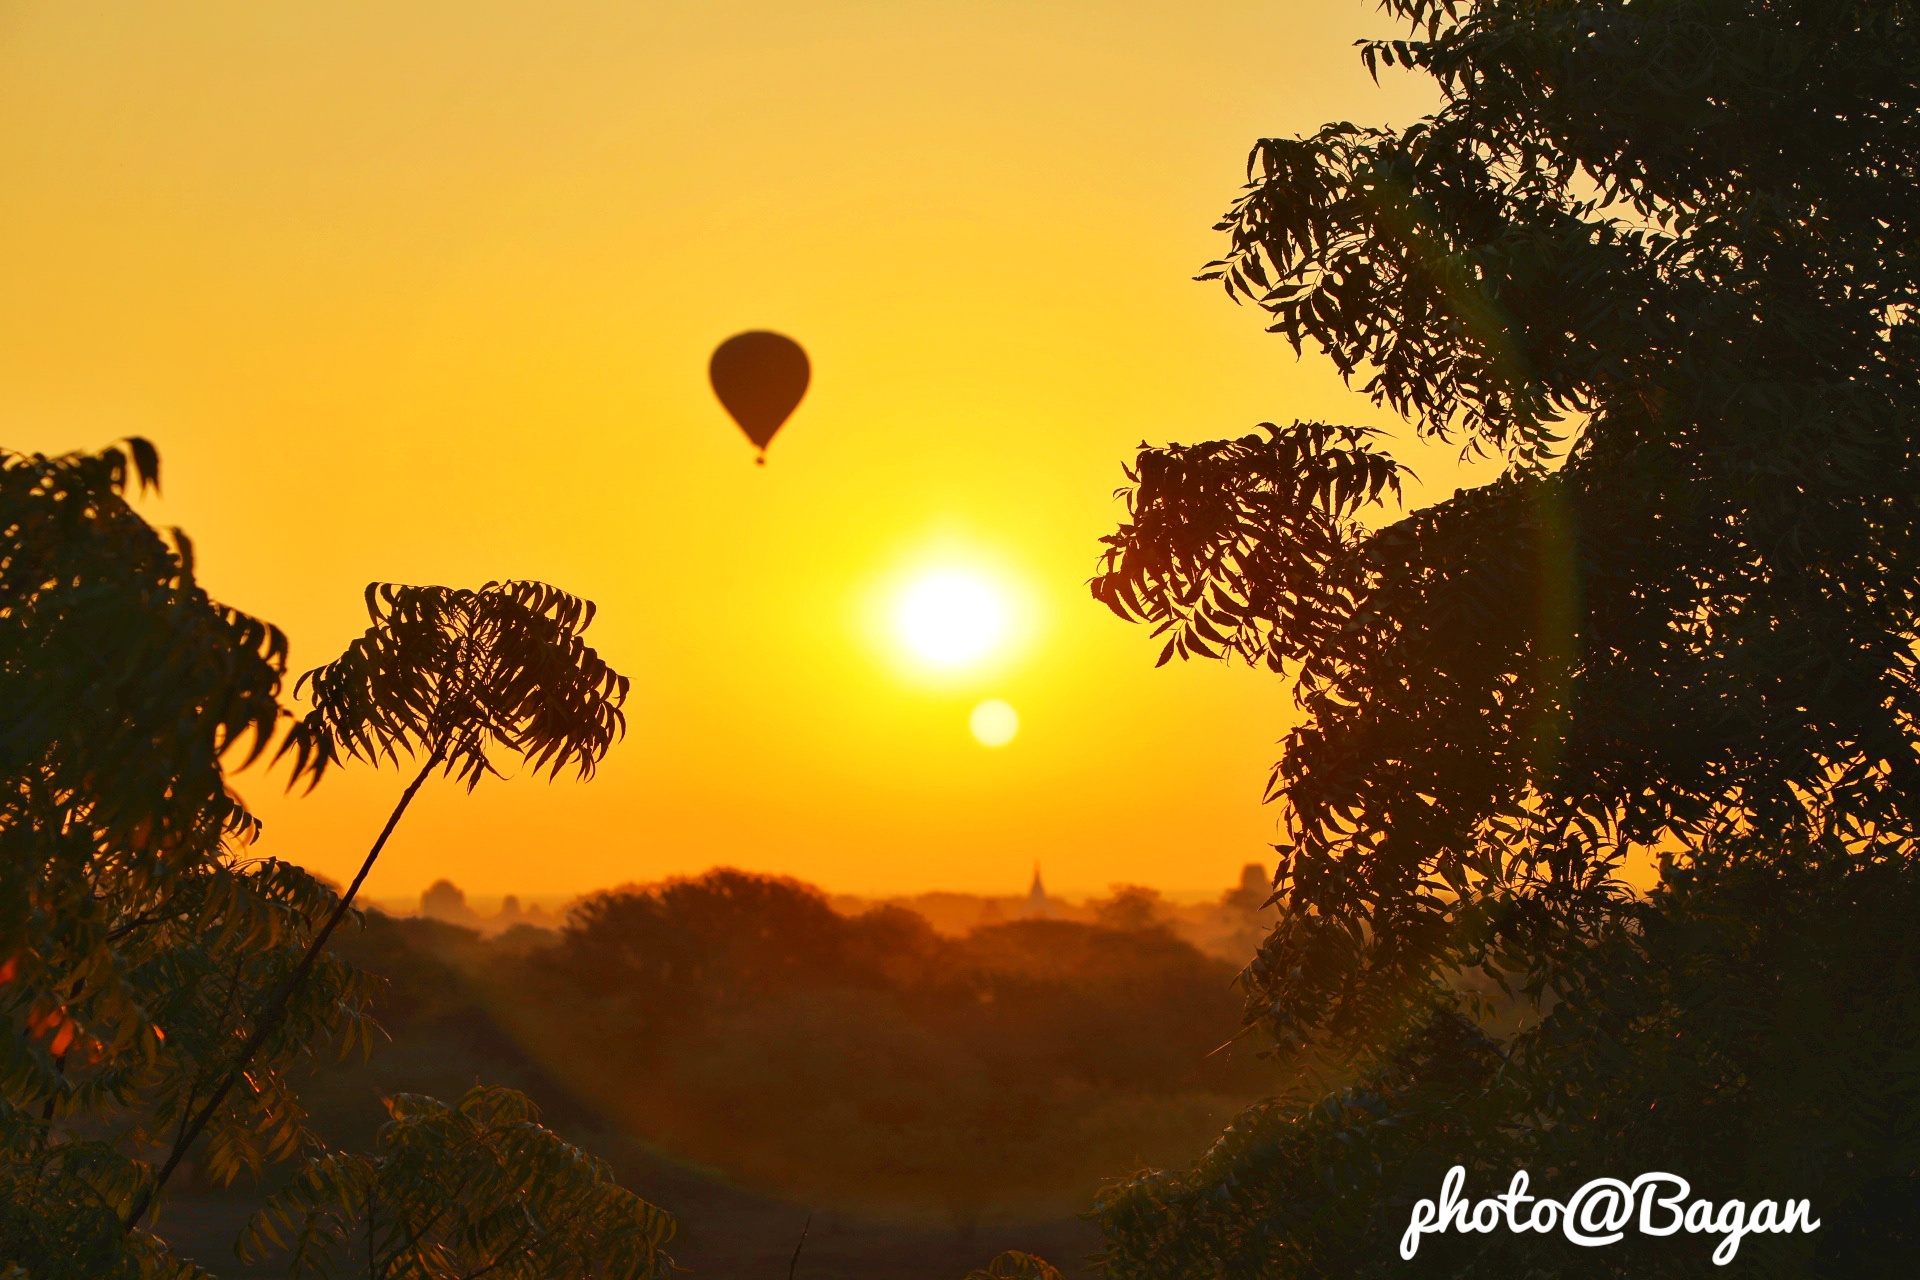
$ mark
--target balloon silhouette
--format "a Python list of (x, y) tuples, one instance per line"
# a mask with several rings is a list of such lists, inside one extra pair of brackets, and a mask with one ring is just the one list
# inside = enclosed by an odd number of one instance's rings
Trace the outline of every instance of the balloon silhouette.
[(810, 365), (804, 350), (793, 340), (775, 332), (755, 330), (733, 335), (714, 351), (708, 372), (717, 397), (760, 453), (757, 463), (764, 466), (766, 448), (801, 400), (810, 382)]

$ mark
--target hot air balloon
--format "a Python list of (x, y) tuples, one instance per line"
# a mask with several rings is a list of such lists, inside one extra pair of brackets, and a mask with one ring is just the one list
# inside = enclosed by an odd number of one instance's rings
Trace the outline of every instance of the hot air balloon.
[(723, 342), (711, 356), (709, 371), (711, 383), (720, 401), (760, 453), (757, 463), (764, 466), (766, 448), (804, 395), (810, 381), (810, 365), (804, 350), (790, 338), (775, 332), (755, 330), (737, 334)]

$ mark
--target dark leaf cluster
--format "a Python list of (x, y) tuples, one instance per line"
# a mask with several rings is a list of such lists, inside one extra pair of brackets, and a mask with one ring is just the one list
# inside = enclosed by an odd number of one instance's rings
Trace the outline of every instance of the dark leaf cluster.
[(1358, 431), (1304, 423), (1238, 441), (1143, 450), (1095, 595), (1171, 633), (1169, 653), (1238, 653), (1291, 673), (1305, 718), (1289, 736), (1271, 788), (1285, 807), (1279, 881), (1288, 915), (1251, 972), (1259, 1013), (1289, 1040), (1329, 1027), (1355, 1038), (1389, 1026), (1433, 962), (1490, 959), (1524, 972), (1561, 927), (1612, 909), (1624, 859), (1688, 850), (1719, 828), (1812, 829), (1830, 808), (1905, 830), (1916, 793), (1914, 646), (1920, 489), (1912, 418), (1920, 393), (1914, 325), (1920, 41), (1908, 4), (1491, 2), (1468, 5), (1394, 4), (1422, 39), (1367, 46), (1368, 56), (1435, 75), (1446, 97), (1438, 113), (1398, 133), (1332, 125), (1310, 138), (1260, 142), (1249, 187), (1225, 224), (1232, 252), (1210, 271), (1422, 428), (1510, 458), (1503, 478), (1369, 532), (1351, 524), (1358, 504), (1390, 495), (1396, 470)]
[[(1456, 1158), (1501, 1187), (1516, 1164), (1571, 1180), (1671, 1166), (1749, 1200), (1819, 1191), (1842, 1226), (1817, 1244), (1776, 1242), (1739, 1264), (1757, 1274), (1893, 1275), (1914, 1231), (1916, 1077), (1911, 937), (1920, 826), (1919, 574), (1920, 9), (1906, 0), (1386, 0), (1406, 37), (1362, 44), (1366, 65), (1431, 77), (1442, 105), (1404, 130), (1338, 124), (1254, 147), (1247, 186), (1222, 223), (1228, 252), (1204, 272), (1417, 430), (1506, 463), (1499, 479), (1393, 521), (1358, 528), (1356, 502), (1388, 496), (1386, 485), (1328, 490), (1322, 452), (1379, 453), (1361, 434), (1307, 423), (1238, 441), (1143, 450), (1094, 594), (1173, 636), (1172, 652), (1245, 656), (1293, 678), (1301, 713), (1270, 784), (1283, 816), (1276, 889), (1282, 919), (1244, 975), (1250, 1015), (1287, 1046), (1330, 1043), (1359, 1055), (1358, 1084), (1249, 1115), (1195, 1171), (1136, 1180), (1103, 1202), (1115, 1276), (1398, 1275), (1389, 1223)], [(1681, 1250), (1558, 1251), (1504, 1236), (1440, 1247), (1424, 1265), (1451, 1275), (1690, 1275), (1711, 1267)], [(1526, 998), (1531, 1018), (1495, 1037), (1455, 1013), (1453, 992), (1472, 975)]]
[[(327, 1048), (370, 1047), (369, 979), (325, 945), (352, 903), (304, 870), (248, 851), (261, 827), (228, 786), (226, 771), (258, 760), (278, 729), (287, 644), (279, 630), (210, 599), (196, 582), (188, 539), (155, 532), (128, 504), (128, 487), (157, 485), (159, 458), (136, 439), (123, 448), (56, 458), (0, 453), (0, 1021), (0, 1272), (55, 1279), (183, 1280), (200, 1272), (169, 1254), (146, 1217), (167, 1177), (190, 1153), (217, 1184), (316, 1148), (293, 1082), (297, 1067)], [(537, 770), (590, 772), (621, 729), (626, 683), (580, 641), (592, 607), (540, 583), (503, 583), (472, 592), (400, 586), (369, 589), (375, 627), (338, 662), (307, 677), (316, 707), (281, 743), (295, 778), (315, 779), (342, 754), (372, 760), (418, 750), (430, 771), (441, 767), (473, 786), (501, 750), (523, 755)], [(543, 1130), (518, 1095), (480, 1090), (451, 1110), (421, 1099), (401, 1106), (386, 1162), (337, 1157), (339, 1168), (373, 1170), (383, 1210), (418, 1209), (402, 1232), (412, 1253), (379, 1274), (471, 1275), (478, 1269), (506, 1275), (651, 1276), (664, 1273), (668, 1218), (613, 1185), (602, 1166)], [(325, 1159), (312, 1163), (287, 1195), (324, 1191)]]
[(376, 763), (406, 754), (419, 757), (472, 788), (487, 774), (500, 774), (493, 757), (504, 751), (553, 776), (568, 768), (587, 778), (626, 726), (621, 709), (630, 681), (610, 668), (582, 638), (595, 613), (594, 605), (542, 582), (491, 582), (477, 590), (370, 583), (365, 602), (373, 625), (334, 662), (303, 675), (298, 686), (312, 701), (312, 710), (292, 727), (281, 749), (293, 757), (296, 772), (318, 775), (342, 756)]
[[(52, 458), (0, 452), (0, 1021), (0, 1202), (12, 1225), (0, 1234), (0, 1264), (17, 1263), (38, 1277), (182, 1274), (154, 1238), (125, 1224), (153, 1187), (144, 1154), (169, 1142), (229, 1068), (235, 1046), (250, 1034), (263, 998), (293, 970), (339, 896), (301, 869), (245, 852), (260, 826), (228, 787), (225, 769), (258, 759), (276, 730), (287, 641), (275, 628), (210, 599), (194, 578), (191, 544), (179, 533), (159, 535), (127, 503), (128, 487), (157, 485), (160, 463), (151, 445), (136, 439), (123, 448)], [(365, 977), (327, 956), (256, 1058), (246, 1086), (209, 1114), (202, 1157), (217, 1180), (292, 1153), (305, 1138), (304, 1117), (289, 1080), (299, 1062), (331, 1043), (347, 1048), (365, 1036)]]
[(509, 1089), (476, 1085), (452, 1106), (417, 1094), (388, 1098), (389, 1121), (381, 1130), (373, 1154), (323, 1153), (307, 1163), (253, 1220), (241, 1242), (243, 1256), (288, 1257), (292, 1275), (347, 1275), (414, 1280), (664, 1280), (676, 1270), (665, 1248), (675, 1231), (672, 1218), (617, 1184), (608, 1166), (539, 1125), (539, 1111), (524, 1095)]
[[(1907, 939), (1920, 888), (1909, 866), (1860, 863), (1848, 834), (1830, 829), (1808, 843), (1732, 838), (1621, 911), (1587, 939), (1588, 955), (1562, 974), (1561, 998), (1534, 1023), (1508, 1038), (1491, 1037), (1456, 998), (1437, 990), (1419, 1016), (1346, 1087), (1271, 1101), (1242, 1115), (1193, 1169), (1149, 1175), (1108, 1188), (1096, 1209), (1108, 1243), (1104, 1272), (1116, 1280), (1172, 1280), (1189, 1277), (1396, 1277), (1413, 1271), (1457, 1277), (1672, 1278), (1736, 1275), (1842, 1278), (1901, 1275), (1920, 1232), (1920, 956)], [(1730, 1268), (1711, 1262), (1716, 1236), (1627, 1237), (1615, 1246), (1583, 1250), (1554, 1235), (1427, 1236), (1412, 1266), (1396, 1250), (1416, 1200), (1436, 1198), (1448, 1167), (1462, 1163), (1473, 1200), (1506, 1191), (1516, 1169), (1528, 1170), (1531, 1194), (1566, 1200), (1587, 1178), (1677, 1170), (1709, 1201), (1807, 1198), (1822, 1226), (1812, 1235), (1750, 1237)]]

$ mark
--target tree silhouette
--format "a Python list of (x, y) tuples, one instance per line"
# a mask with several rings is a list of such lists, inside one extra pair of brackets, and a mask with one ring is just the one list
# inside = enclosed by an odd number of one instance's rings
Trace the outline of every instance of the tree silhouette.
[[(276, 729), (287, 644), (276, 628), (211, 599), (196, 581), (191, 542), (151, 528), (127, 502), (128, 489), (158, 487), (159, 455), (146, 440), (96, 453), (49, 457), (0, 451), (0, 1011), (10, 1033), (0, 1039), (0, 1264), (45, 1277), (159, 1275), (177, 1266), (157, 1237), (122, 1226), (130, 1205), (151, 1189), (141, 1150), (169, 1142), (223, 1077), (256, 1009), (300, 962), (338, 895), (297, 867), (245, 853), (260, 824), (228, 786), (228, 770), (259, 757)], [(209, 1170), (221, 1178), (291, 1152), (307, 1135), (291, 1072), (328, 1042), (355, 1043), (364, 1032), (364, 976), (331, 954), (320, 959), (252, 1058), (249, 1088), (212, 1118), (205, 1131)]]
[[(1919, 795), (1920, 466), (1913, 421), (1919, 399), (1920, 25), (1902, 0), (1732, 0), (1624, 5), (1603, 0), (1385, 0), (1410, 37), (1362, 45), (1365, 64), (1431, 75), (1444, 105), (1404, 131), (1330, 124), (1311, 136), (1258, 142), (1245, 191), (1222, 222), (1230, 250), (1202, 275), (1268, 312), (1273, 332), (1326, 353), (1346, 377), (1422, 432), (1508, 463), (1499, 479), (1375, 529), (1360, 518), (1393, 495), (1400, 470), (1365, 431), (1302, 422), (1216, 443), (1142, 450), (1094, 594), (1170, 636), (1163, 656), (1237, 654), (1294, 677), (1301, 711), (1270, 786), (1282, 809), (1278, 927), (1245, 973), (1250, 1014), (1290, 1047), (1318, 1041), (1365, 1053), (1376, 1072), (1310, 1114), (1283, 1106), (1250, 1123), (1189, 1178), (1140, 1184), (1107, 1202), (1115, 1275), (1372, 1274), (1401, 1264), (1365, 1251), (1361, 1207), (1400, 1203), (1405, 1134), (1577, 1168), (1669, 1149), (1772, 1197), (1812, 1178), (1831, 1201), (1871, 1204), (1879, 1178), (1912, 1194), (1918, 1046), (1902, 1026), (1919, 957), (1896, 925), (1913, 900)], [(1511, 1042), (1455, 1032), (1446, 974), (1479, 966), (1559, 1005)], [(1643, 899), (1621, 877), (1631, 857), (1661, 860), (1663, 887)], [(1352, 1174), (1318, 1210), (1304, 1183)], [(1550, 1264), (1538, 1258), (1478, 1263), (1498, 1275)], [(1670, 1252), (1630, 1273), (1686, 1271)], [(1853, 945), (1865, 936), (1885, 944), (1873, 965)]]
[(1204, 274), (1266, 309), (1282, 337), (1324, 350), (1377, 401), (1430, 433), (1510, 460), (1502, 478), (1369, 533), (1354, 517), (1396, 489), (1399, 470), (1361, 430), (1302, 423), (1233, 441), (1143, 451), (1095, 594), (1119, 612), (1166, 629), (1176, 653), (1236, 652), (1297, 676), (1304, 723), (1289, 735), (1273, 786), (1284, 802), (1286, 922), (1258, 972), (1301, 975), (1271, 987), (1271, 1016), (1295, 1032), (1377, 1029), (1392, 985), (1423, 972), (1468, 914), (1524, 947), (1527, 927), (1607, 908), (1614, 871), (1630, 848), (1699, 844), (1743, 824), (1811, 834), (1829, 808), (1904, 816), (1920, 781), (1915, 752), (1916, 458), (1916, 192), (1915, 29), (1902, 3), (1657, 5), (1389, 0), (1424, 38), (1365, 45), (1369, 65), (1405, 64), (1434, 76), (1447, 100), (1441, 112), (1401, 132), (1331, 124), (1312, 137), (1259, 142), (1248, 188), (1223, 223), (1232, 251)]
[(223, 1080), (180, 1130), (153, 1184), (133, 1205), (127, 1225), (135, 1225), (283, 1019), (420, 787), (436, 770), (473, 788), (506, 757), (517, 757), (553, 778), (567, 768), (586, 778), (625, 728), (621, 708), (630, 685), (582, 639), (595, 606), (541, 582), (492, 582), (476, 590), (371, 583), (365, 595), (372, 626), (334, 662), (304, 674), (295, 690), (308, 690), (313, 708), (289, 730), (279, 754), (291, 757), (294, 776), (316, 780), (343, 758), (397, 764), (402, 754), (421, 762), (338, 904), (314, 935), (302, 960), (256, 1014), (253, 1028)]

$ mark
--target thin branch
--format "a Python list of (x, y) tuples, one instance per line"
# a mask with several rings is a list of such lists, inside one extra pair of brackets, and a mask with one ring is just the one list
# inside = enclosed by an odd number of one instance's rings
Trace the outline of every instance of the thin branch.
[[(496, 1251), (494, 1260), (475, 1270), (464, 1274), (457, 1280), (475, 1280), (511, 1261), (515, 1260), (515, 1253), (532, 1241), (532, 1231), (522, 1231), (510, 1244)], [(564, 1232), (552, 1231), (550, 1235), (562, 1235)]]
[(190, 913), (189, 909), (184, 909), (168, 914), (142, 913), (112, 929), (106, 934), (106, 939), (109, 943), (117, 941), (145, 925), (176, 921), (183, 918)]
[(149, 1210), (195, 1139), (204, 1130), (266, 1040), (283, 1022), (293, 994), (304, 984), (331, 935), (346, 914), (368, 874), (420, 787), (442, 760), (437, 748), (402, 794), (356, 876), (311, 944), (299, 965), (270, 1000), (226, 1077), (174, 1144), (168, 1158), (153, 1183), (140, 1194), (122, 1228), (129, 1234)]
[(803, 1228), (790, 1262), (789, 1271), (789, 1280), (794, 1280), (798, 1262), (810, 1229), (811, 1215), (810, 1213), (804, 1222)]

